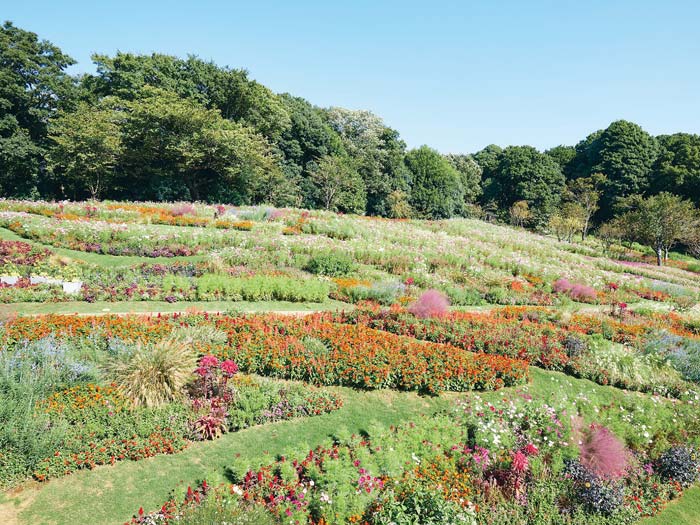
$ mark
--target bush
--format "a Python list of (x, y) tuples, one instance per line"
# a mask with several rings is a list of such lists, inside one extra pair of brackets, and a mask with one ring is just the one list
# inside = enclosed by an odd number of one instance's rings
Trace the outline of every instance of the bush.
[(677, 482), (686, 487), (694, 483), (698, 478), (698, 470), (700, 467), (700, 463), (697, 452), (691, 448), (680, 446), (671, 448), (662, 454), (658, 459), (656, 463), (656, 472), (663, 478)]
[(155, 344), (145, 345), (139, 344), (130, 355), (111, 360), (106, 367), (107, 374), (116, 384), (121, 392), (137, 406), (155, 407), (160, 406), (183, 396), (183, 390), (196, 366), (196, 355), (193, 349), (191, 340), (176, 338), (169, 338)]
[(363, 301), (374, 301), (384, 305), (392, 305), (397, 299), (397, 298), (405, 292), (405, 286), (401, 283), (374, 283), (370, 286), (366, 286), (360, 285), (347, 288), (346, 293), (349, 299), (353, 303), (357, 303)]
[(411, 305), (408, 310), (415, 316), (419, 318), (425, 318), (440, 317), (446, 315), (449, 310), (449, 300), (444, 294), (436, 290), (428, 290), (421, 295), (416, 302)]
[(326, 300), (330, 291), (330, 284), (317, 279), (296, 279), (288, 276), (270, 275), (258, 275), (251, 277), (232, 277), (227, 275), (205, 274), (197, 279), (197, 294), (199, 300), (264, 301), (315, 302), (322, 302)]
[(422, 525), (468, 525), (477, 523), (474, 513), (454, 502), (446, 500), (441, 492), (427, 488), (410, 486), (403, 489), (389, 490), (382, 494), (378, 501), (366, 512), (365, 518), (369, 524), (376, 525), (409, 524), (418, 523)]
[(623, 443), (608, 429), (599, 425), (592, 425), (588, 430), (579, 447), (582, 465), (599, 477), (606, 479), (618, 479), (624, 475), (628, 464), (629, 453)]
[(311, 257), (304, 267), (305, 270), (314, 274), (332, 277), (339, 277), (347, 274), (354, 270), (355, 264), (351, 258), (343, 254), (328, 252), (330, 253), (320, 254)]

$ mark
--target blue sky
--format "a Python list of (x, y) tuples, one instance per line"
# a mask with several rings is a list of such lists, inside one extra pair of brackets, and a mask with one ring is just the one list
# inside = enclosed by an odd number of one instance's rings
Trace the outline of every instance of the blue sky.
[(111, 54), (118, 50), (142, 53), (157, 51), (182, 56), (191, 53), (220, 64), (249, 69), (251, 76), (277, 92), (291, 92), (321, 106), (333, 105), (374, 111), (399, 131), (410, 147), (427, 144), (445, 152), (473, 152), (489, 144), (530, 144), (542, 148), (575, 143), (589, 133), (621, 118), (637, 122), (653, 134), (700, 131), (700, 1), (497, 1), (463, 2), (363, 1), (308, 1), (298, 0), (254, 2), (199, 0), (193, 2), (64, 0), (22, 2), (15, 0), (4, 4), (0, 16), (53, 42), (80, 62), (74, 71), (93, 71), (89, 56), (94, 52)]

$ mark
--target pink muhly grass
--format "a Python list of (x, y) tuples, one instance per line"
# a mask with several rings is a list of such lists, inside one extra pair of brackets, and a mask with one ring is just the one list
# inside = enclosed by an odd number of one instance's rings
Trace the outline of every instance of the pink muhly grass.
[(588, 430), (584, 438), (579, 446), (582, 464), (599, 476), (608, 479), (616, 479), (623, 476), (627, 468), (629, 460), (629, 453), (626, 447), (608, 428), (593, 423)]
[(446, 295), (436, 290), (431, 289), (425, 292), (408, 308), (409, 312), (417, 317), (422, 318), (439, 317), (447, 314), (449, 305), (449, 301)]
[(184, 203), (176, 205), (172, 208), (170, 212), (172, 216), (177, 217), (187, 215), (196, 215), (196, 208), (190, 203)]
[(597, 296), (595, 289), (591, 287), (581, 284), (574, 284), (569, 293), (570, 297), (575, 300), (584, 302), (591, 301), (595, 300)]
[(572, 289), (574, 285), (564, 278), (560, 278), (553, 283), (552, 288), (555, 293), (560, 293), (567, 292)]

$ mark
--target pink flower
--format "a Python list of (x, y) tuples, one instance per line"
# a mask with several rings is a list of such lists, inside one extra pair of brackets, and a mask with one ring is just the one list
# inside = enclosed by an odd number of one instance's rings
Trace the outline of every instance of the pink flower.
[(238, 365), (231, 360), (226, 360), (221, 363), (221, 369), (223, 373), (226, 377), (230, 377), (234, 375), (234, 374), (238, 372)]
[(448, 314), (449, 302), (447, 296), (436, 290), (432, 289), (423, 293), (409, 308), (409, 312), (420, 318), (440, 317)]
[(208, 373), (208, 369), (204, 367), (198, 367), (194, 372), (201, 377), (205, 377)]
[(612, 291), (616, 291), (619, 287), (616, 283), (613, 283), (611, 282), (607, 284), (607, 288)]
[(410, 277), (406, 279), (405, 284), (406, 286), (410, 286), (414, 284), (414, 279), (411, 277)]
[(518, 451), (513, 455), (512, 469), (519, 473), (525, 472), (527, 470), (529, 462), (527, 457), (522, 451)]
[(207, 356), (203, 356), (200, 360), (200, 367), (211, 368), (217, 367), (219, 364), (218, 360), (215, 356), (211, 355), (205, 355)]
[(627, 309), (628, 306), (627, 303), (621, 302), (618, 305), (621, 310)]
[(523, 451), (528, 455), (532, 456), (536, 456), (539, 452), (538, 448), (533, 444), (529, 443), (524, 447)]

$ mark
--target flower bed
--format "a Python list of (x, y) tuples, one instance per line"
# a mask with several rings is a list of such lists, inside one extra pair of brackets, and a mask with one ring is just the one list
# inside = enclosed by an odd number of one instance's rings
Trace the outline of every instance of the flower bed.
[[(197, 516), (211, 515), (213, 509), (220, 520), (265, 509), (272, 521), (306, 524), (357, 523), (376, 525), (394, 522), (432, 524), (451, 523), (486, 524), (537, 523), (546, 514), (550, 523), (614, 525), (631, 523), (660, 511), (668, 500), (678, 496), (686, 485), (698, 478), (698, 456), (692, 446), (671, 447), (660, 453), (651, 451), (648, 445), (630, 450), (613, 432), (598, 424), (585, 425), (579, 422), (576, 400), (563, 400), (554, 407), (524, 394), (492, 402), (477, 396), (461, 403), (452, 411), (390, 429), (374, 429), (368, 437), (341, 434), (335, 442), (265, 465), (241, 461), (231, 467), (236, 483), (212, 489), (207, 485), (188, 490), (184, 500), (173, 498), (159, 511), (147, 514), (141, 508), (130, 524), (196, 522)], [(665, 417), (687, 415), (692, 407), (661, 407), (659, 412)], [(624, 407), (609, 408), (604, 416), (619, 423), (625, 420)], [(603, 465), (620, 465), (624, 468), (610, 475)], [(579, 401), (587, 415), (590, 411), (584, 395)], [(644, 402), (644, 409), (654, 412), (653, 403)], [(690, 439), (697, 445), (697, 428)]]
[(365, 388), (392, 388), (436, 393), (444, 390), (461, 391), (475, 389), (495, 389), (520, 383), (527, 379), (527, 364), (524, 360), (466, 352), (453, 346), (420, 342), (362, 326), (352, 326), (328, 322), (317, 316), (302, 319), (268, 316), (254, 316), (245, 318), (219, 318), (216, 325), (228, 334), (229, 340), (226, 348), (221, 350), (223, 356), (234, 359), (243, 370), (270, 376), (304, 380), (323, 385), (335, 384)]

